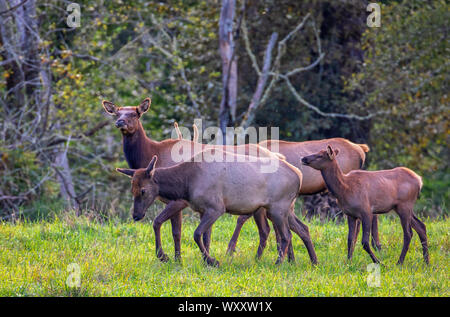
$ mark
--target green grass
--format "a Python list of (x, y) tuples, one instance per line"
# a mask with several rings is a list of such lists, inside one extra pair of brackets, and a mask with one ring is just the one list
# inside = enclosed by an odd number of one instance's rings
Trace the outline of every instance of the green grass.
[[(315, 221), (308, 224), (320, 264), (315, 267), (311, 266), (305, 247), (296, 235), (293, 239), (296, 262), (292, 264), (286, 262), (279, 266), (274, 265), (276, 258), (275, 238), (272, 233), (263, 257), (258, 262), (254, 257), (258, 242), (258, 234), (253, 221), (249, 221), (244, 227), (237, 245), (237, 253), (231, 258), (225, 254), (228, 242), (234, 229), (236, 218), (226, 215), (218, 220), (214, 226), (210, 253), (222, 262), (220, 268), (205, 267), (201, 259), (200, 252), (192, 237), (198, 221), (192, 217), (185, 217), (182, 241), (182, 263), (175, 262), (161, 263), (155, 257), (153, 228), (150, 223), (114, 222), (103, 224), (85, 218), (65, 217), (49, 222), (45, 221), (25, 223), (0, 223), (0, 296), (449, 296), (448, 271), (450, 242), (448, 238), (449, 220), (426, 220), (430, 251), (430, 266), (424, 264), (418, 237), (415, 233), (403, 267), (395, 265), (402, 247), (402, 230), (397, 218), (380, 216), (380, 235), (384, 250), (376, 253), (383, 263), (380, 270), (380, 287), (369, 287), (367, 283), (369, 257), (362, 248), (359, 237), (352, 263), (346, 262), (346, 224), (322, 223)], [(78, 264), (81, 271), (81, 283), (78, 288), (68, 287), (66, 281), (69, 276), (68, 266), (72, 263)], [(163, 246), (167, 254), (174, 257), (170, 222), (162, 226)]]

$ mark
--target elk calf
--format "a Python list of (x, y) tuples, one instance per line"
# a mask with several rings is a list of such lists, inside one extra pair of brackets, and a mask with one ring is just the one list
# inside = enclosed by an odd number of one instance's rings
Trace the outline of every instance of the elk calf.
[[(215, 221), (226, 212), (237, 215), (252, 214), (260, 208), (266, 209), (269, 217), (272, 221), (280, 237), (277, 263), (282, 263), (291, 240), (290, 229), (297, 233), (304, 242), (308, 251), (312, 264), (317, 263), (317, 258), (309, 234), (307, 227), (300, 222), (293, 212), (294, 204), (301, 186), (302, 176), (300, 171), (285, 161), (274, 156), (253, 158), (253, 162), (238, 160), (239, 155), (234, 154), (215, 149), (208, 149), (196, 155), (188, 162), (184, 162), (168, 168), (154, 168), (157, 160), (155, 155), (146, 169), (117, 169), (117, 171), (132, 177), (132, 191), (134, 198), (133, 220), (139, 220), (143, 218), (146, 210), (158, 196), (168, 200), (182, 200), (187, 202), (193, 210), (201, 213), (201, 221), (194, 234), (194, 238), (202, 253), (204, 259), (208, 265), (218, 266), (219, 262), (210, 256), (203, 240)], [(272, 164), (271, 160), (279, 160), (277, 170), (270, 173), (261, 173), (262, 166)], [(218, 153), (222, 155), (229, 155), (233, 157), (232, 161), (225, 159), (220, 162), (210, 160), (217, 157)]]
[(363, 247), (375, 263), (380, 263), (370, 248), (369, 237), (374, 214), (382, 214), (394, 209), (400, 218), (403, 231), (404, 241), (398, 264), (402, 264), (409, 247), (412, 236), (411, 226), (418, 234), (422, 245), (424, 261), (429, 264), (427, 237), (425, 224), (418, 219), (413, 213), (413, 207), (422, 187), (421, 177), (406, 167), (400, 167), (389, 170), (372, 171), (354, 170), (345, 175), (341, 170), (335, 158), (339, 154), (339, 149), (333, 150), (329, 144), (327, 149), (302, 158), (302, 163), (320, 171), (329, 191), (337, 197), (338, 203), (348, 217), (348, 259), (351, 259), (359, 227), (358, 220), (362, 221), (362, 229), (363, 233), (362, 242)]
[[(316, 194), (325, 190), (326, 185), (319, 171), (301, 164), (298, 158), (315, 153), (324, 148), (329, 144), (340, 149), (340, 154), (337, 159), (340, 167), (344, 173), (357, 169), (362, 168), (365, 160), (365, 153), (369, 151), (369, 147), (365, 144), (357, 144), (343, 138), (332, 138), (328, 139), (299, 142), (295, 142), (276, 140), (266, 140), (259, 143), (259, 145), (271, 151), (278, 152), (285, 156), (286, 161), (296, 167), (301, 171), (303, 176), (302, 183), (302, 187), (299, 194), (304, 195)], [(249, 216), (239, 216), (235, 230), (229, 243), (227, 252), (231, 254), (234, 252), (240, 231), (245, 222), (251, 217)], [(255, 220), (259, 217), (261, 239), (265, 240), (270, 231), (270, 227), (268, 226), (266, 216), (262, 213), (254, 216)], [(377, 216), (374, 216), (372, 224), (372, 244), (374, 248), (381, 249), (378, 233), (378, 227)], [(261, 256), (263, 249), (259, 249), (257, 257)], [(293, 252), (290, 256), (294, 258)]]

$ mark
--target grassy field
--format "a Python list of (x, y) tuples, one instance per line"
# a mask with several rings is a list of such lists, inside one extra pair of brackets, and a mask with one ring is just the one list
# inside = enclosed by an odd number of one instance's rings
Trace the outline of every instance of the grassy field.
[[(258, 261), (254, 258), (258, 242), (258, 234), (253, 221), (249, 221), (244, 227), (234, 257), (229, 257), (225, 254), (228, 241), (234, 229), (236, 218), (226, 215), (218, 220), (213, 229), (211, 252), (222, 263), (220, 268), (205, 267), (201, 259), (200, 252), (192, 237), (198, 221), (191, 216), (187, 216), (183, 225), (182, 249), (183, 263), (174, 262), (161, 263), (155, 257), (153, 228), (150, 223), (110, 222), (102, 224), (85, 218), (65, 217), (50, 222), (18, 223), (0, 223), (0, 296), (449, 296), (448, 273), (450, 242), (448, 237), (450, 220), (426, 220), (430, 250), (430, 266), (424, 264), (418, 237), (415, 233), (403, 267), (395, 265), (402, 247), (402, 232), (398, 218), (380, 217), (380, 235), (384, 250), (377, 253), (382, 262), (379, 287), (369, 287), (367, 281), (370, 259), (360, 244), (360, 237), (351, 263), (346, 262), (346, 224), (322, 223), (315, 221), (308, 223), (320, 264), (316, 267), (311, 266), (304, 245), (296, 235), (293, 240), (296, 262), (292, 264), (286, 262), (279, 266), (275, 266), (276, 254), (275, 240), (272, 232), (264, 256)], [(173, 258), (173, 247), (170, 224), (163, 225), (163, 245), (167, 254)], [(70, 263), (76, 263), (80, 270), (80, 287), (68, 287), (67, 280), (74, 275)]]

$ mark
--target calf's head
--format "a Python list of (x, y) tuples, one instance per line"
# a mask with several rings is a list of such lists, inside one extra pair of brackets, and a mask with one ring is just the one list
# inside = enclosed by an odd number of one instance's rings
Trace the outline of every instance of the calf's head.
[(104, 100), (102, 103), (103, 107), (107, 113), (116, 117), (115, 126), (120, 129), (120, 130), (123, 135), (131, 135), (135, 133), (139, 128), (140, 124), (139, 120), (142, 114), (143, 114), (149, 110), (151, 103), (151, 98), (146, 98), (139, 106), (135, 107), (121, 107), (117, 106), (111, 102)]
[(145, 213), (148, 208), (154, 201), (158, 195), (159, 190), (159, 186), (154, 180), (154, 169), (158, 158), (154, 155), (147, 168), (135, 169), (128, 169), (116, 168), (117, 171), (128, 176), (132, 178), (132, 192), (134, 200), (133, 215), (132, 213), (133, 220), (138, 221), (142, 219), (145, 215)]
[(339, 153), (339, 149), (335, 149), (333, 150), (331, 146), (327, 144), (327, 148), (326, 150), (322, 150), (317, 153), (303, 157), (301, 160), (303, 165), (309, 166), (315, 169), (319, 170), (323, 169), (327, 166), (328, 166), (331, 161), (333, 161), (338, 154)]

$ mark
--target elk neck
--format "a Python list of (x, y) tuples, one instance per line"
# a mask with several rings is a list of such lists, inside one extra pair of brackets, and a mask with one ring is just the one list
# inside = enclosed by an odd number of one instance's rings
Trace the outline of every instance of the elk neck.
[(154, 181), (159, 185), (159, 191), (158, 195), (163, 198), (170, 200), (180, 200), (178, 199), (189, 200), (189, 181), (191, 172), (190, 166), (186, 166), (186, 164), (191, 164), (187, 162), (185, 163), (181, 163), (171, 167), (163, 168), (157, 168), (154, 172)]
[(130, 168), (136, 169), (141, 168), (145, 168), (151, 159), (153, 155), (158, 155), (155, 143), (157, 143), (147, 137), (142, 125), (139, 121), (138, 128), (135, 133), (131, 134), (123, 134), (123, 149), (125, 156), (127, 162)]
[(348, 187), (345, 183), (344, 177), (345, 177), (338, 164), (335, 158), (325, 168), (321, 170), (321, 174), (325, 182), (328, 189), (334, 196), (338, 197)]

